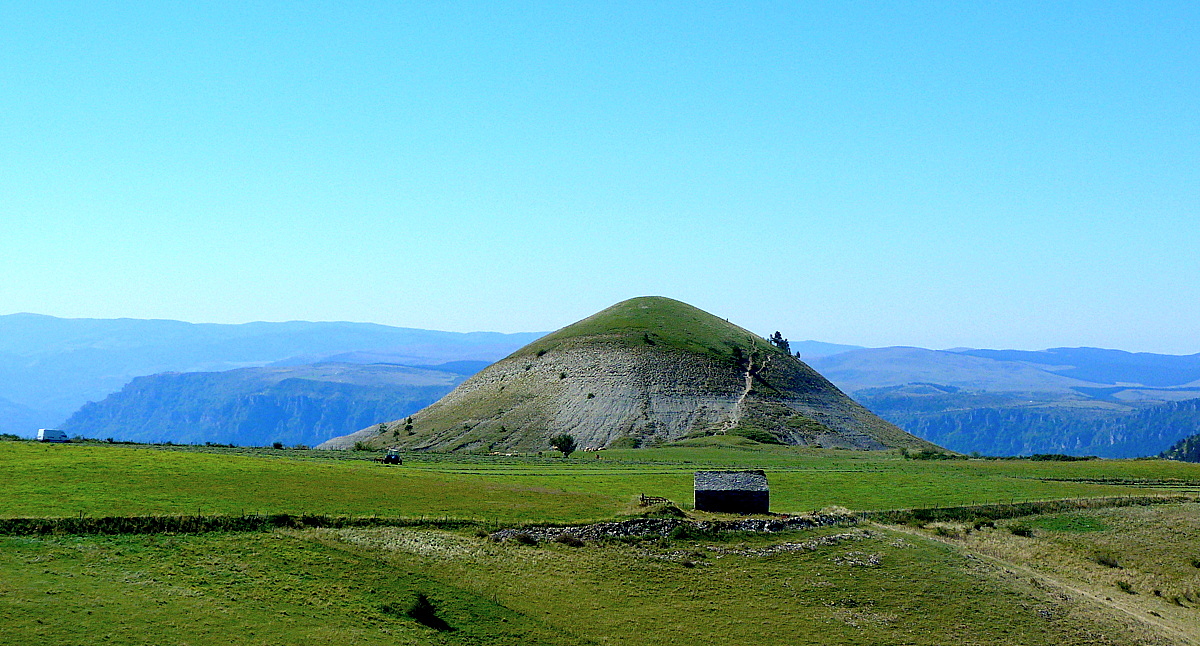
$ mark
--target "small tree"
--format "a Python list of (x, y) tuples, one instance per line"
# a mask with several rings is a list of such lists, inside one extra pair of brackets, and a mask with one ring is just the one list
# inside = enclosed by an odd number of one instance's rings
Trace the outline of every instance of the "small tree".
[(550, 445), (556, 450), (560, 451), (565, 458), (575, 451), (577, 446), (576, 439), (571, 435), (565, 433), (552, 437), (549, 441)]
[(787, 339), (786, 340), (778, 330), (770, 337), (769, 341), (775, 346), (786, 353), (791, 355), (790, 345)]

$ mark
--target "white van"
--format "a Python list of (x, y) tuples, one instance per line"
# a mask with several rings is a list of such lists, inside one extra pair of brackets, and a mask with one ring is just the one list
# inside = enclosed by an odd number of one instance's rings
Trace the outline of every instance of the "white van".
[(62, 430), (56, 429), (38, 429), (37, 441), (48, 442), (68, 442), (68, 437)]

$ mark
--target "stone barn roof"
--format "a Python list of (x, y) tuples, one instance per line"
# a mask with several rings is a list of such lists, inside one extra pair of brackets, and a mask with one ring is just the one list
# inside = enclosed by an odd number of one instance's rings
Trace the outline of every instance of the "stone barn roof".
[(744, 470), (740, 471), (698, 471), (694, 473), (695, 491), (751, 491), (768, 492), (769, 488), (765, 472), (761, 470)]

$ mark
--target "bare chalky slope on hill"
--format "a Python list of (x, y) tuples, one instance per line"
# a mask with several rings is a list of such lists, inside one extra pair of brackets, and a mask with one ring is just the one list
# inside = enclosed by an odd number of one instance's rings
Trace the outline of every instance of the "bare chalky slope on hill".
[(444, 450), (537, 450), (547, 448), (546, 438), (563, 432), (576, 436), (581, 446), (646, 445), (694, 436), (729, 433), (788, 444), (863, 449), (899, 447), (928, 448), (933, 446), (904, 432), (858, 405), (803, 362), (748, 331), (686, 304), (659, 296), (627, 300), (534, 342), (469, 379), (444, 398), (408, 419), (392, 422), (381, 436), (377, 425), (326, 443), (327, 448), (347, 447), (360, 440), (372, 445)]

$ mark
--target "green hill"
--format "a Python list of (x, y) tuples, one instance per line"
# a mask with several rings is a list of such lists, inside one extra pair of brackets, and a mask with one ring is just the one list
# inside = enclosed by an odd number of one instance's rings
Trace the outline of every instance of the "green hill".
[(513, 353), (512, 357), (539, 355), (552, 350), (563, 350), (597, 342), (617, 343), (632, 348), (651, 346), (708, 356), (719, 360), (739, 362), (749, 353), (756, 352), (764, 355), (780, 352), (766, 340), (751, 332), (685, 303), (664, 297), (638, 297), (621, 302), (531, 343)]
[(440, 401), (414, 415), (381, 438), (372, 427), (325, 444), (326, 448), (347, 447), (355, 442), (422, 449), (483, 451), (547, 449), (547, 438), (558, 433), (572, 433), (584, 447), (649, 446), (691, 437), (727, 434), (742, 435), (761, 442), (858, 449), (933, 448), (931, 444), (906, 433), (858, 405), (796, 357), (743, 328), (684, 303), (661, 297), (642, 297), (624, 301), (529, 344), (469, 379)]

